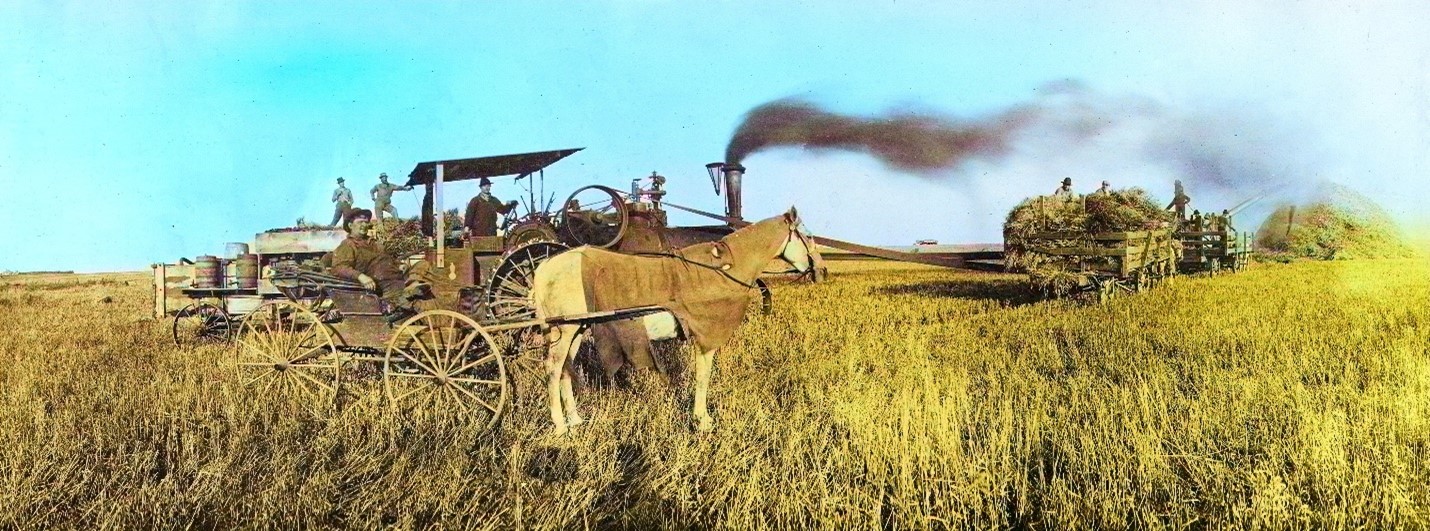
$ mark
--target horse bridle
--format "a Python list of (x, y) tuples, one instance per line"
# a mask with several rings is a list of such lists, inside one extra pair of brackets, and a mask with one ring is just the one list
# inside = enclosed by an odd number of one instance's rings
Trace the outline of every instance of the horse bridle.
[[(807, 258), (812, 247), (812, 244), (808, 237), (799, 229), (802, 228), (802, 223), (790, 224), (790, 230), (794, 235), (805, 247)], [(766, 273), (783, 273), (787, 272), (802, 273), (807, 273), (807, 271), (803, 272), (798, 269), (797, 265), (785, 257), (784, 248), (788, 246), (790, 242), (787, 238), (784, 246), (781, 247), (781, 253), (777, 256), (791, 267), (788, 271), (776, 272), (771, 272), (767, 271)], [(815, 267), (811, 258), (808, 266), (811, 270)]]

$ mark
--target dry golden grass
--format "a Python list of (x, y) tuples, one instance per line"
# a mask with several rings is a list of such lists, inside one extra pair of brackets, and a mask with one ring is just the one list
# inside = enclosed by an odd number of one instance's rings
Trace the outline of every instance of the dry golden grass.
[(286, 396), (256, 396), (236, 386), (223, 349), (177, 350), (169, 344), (168, 323), (145, 320), (148, 284), (144, 276), (0, 278), (0, 527), (415, 527), (498, 528), (529, 527), (912, 528), (1160, 528), (1430, 527), (1430, 264), (1414, 260), (1263, 265), (1234, 276), (1178, 279), (1155, 290), (1095, 307), (1028, 300), (1018, 276), (970, 274), (876, 262), (837, 263), (829, 284), (776, 286), (775, 315), (753, 318), (718, 357), (712, 397), (718, 428), (712, 435), (689, 431), (689, 389), (638, 378), (634, 389), (587, 392), (581, 405), (591, 422), (563, 440), (547, 437), (546, 415), (526, 400), (495, 433), (481, 433), (436, 411), (389, 412), (374, 391), (336, 413), (322, 413)]

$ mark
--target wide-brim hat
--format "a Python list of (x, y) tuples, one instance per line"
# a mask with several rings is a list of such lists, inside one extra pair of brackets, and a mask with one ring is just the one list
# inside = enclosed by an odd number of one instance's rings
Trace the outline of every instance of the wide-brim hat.
[(339, 183), (341, 183), (345, 182), (345, 179), (341, 177), (340, 177), (335, 180)]
[(352, 221), (360, 217), (365, 217), (372, 220), (373, 215), (370, 210), (362, 208), (354, 208), (349, 210), (344, 216), (343, 220), (344, 222), (343, 227), (347, 228)]
[(492, 184), (492, 181), (486, 177), (482, 177), (479, 181), (479, 186), (488, 186)]
[(1072, 180), (1069, 176), (1069, 178), (1065, 178), (1062, 180), (1062, 184), (1067, 185), (1068, 185), (1072, 184)]

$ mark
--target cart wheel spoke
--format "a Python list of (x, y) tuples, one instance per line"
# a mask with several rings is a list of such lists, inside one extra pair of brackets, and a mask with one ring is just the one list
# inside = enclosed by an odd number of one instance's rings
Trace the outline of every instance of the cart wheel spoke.
[(497, 380), (489, 380), (470, 378), (465, 378), (453, 377), (449, 381), (474, 384), (496, 386), (504, 385), (504, 382)]
[(479, 365), (482, 365), (490, 362), (500, 357), (495, 353), (491, 353), (467, 364), (456, 370), (450, 372), (449, 375), (453, 375), (463, 373)]

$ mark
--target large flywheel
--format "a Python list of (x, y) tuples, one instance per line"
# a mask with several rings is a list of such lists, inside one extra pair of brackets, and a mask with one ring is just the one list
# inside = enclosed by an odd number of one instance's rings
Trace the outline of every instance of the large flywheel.
[(621, 193), (609, 187), (598, 185), (590, 185), (577, 189), (562, 205), (559, 212), (559, 229), (564, 242), (574, 245), (588, 245), (597, 247), (608, 248), (618, 243), (629, 225), (629, 210)]
[(494, 321), (503, 323), (524, 321), (536, 318), (535, 309), (530, 297), (536, 268), (548, 259), (569, 249), (565, 244), (547, 241), (538, 241), (525, 244), (510, 251), (493, 271), (487, 290), (487, 307)]

